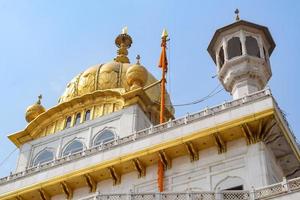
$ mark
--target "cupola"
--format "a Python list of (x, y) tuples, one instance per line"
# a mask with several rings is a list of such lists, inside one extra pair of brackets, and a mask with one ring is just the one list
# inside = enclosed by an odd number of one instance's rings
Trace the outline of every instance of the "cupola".
[(38, 116), (46, 111), (44, 107), (41, 104), (42, 95), (39, 95), (38, 97), (38, 101), (34, 104), (30, 106), (26, 109), (25, 118), (28, 123), (35, 119)]
[(217, 66), (217, 75), (224, 88), (236, 99), (260, 90), (264, 89), (269, 80), (272, 75), (269, 58), (272, 52), (275, 47), (275, 43), (267, 27), (239, 19), (239, 10), (236, 10), (236, 22), (221, 28), (216, 31), (208, 47), (208, 51)]

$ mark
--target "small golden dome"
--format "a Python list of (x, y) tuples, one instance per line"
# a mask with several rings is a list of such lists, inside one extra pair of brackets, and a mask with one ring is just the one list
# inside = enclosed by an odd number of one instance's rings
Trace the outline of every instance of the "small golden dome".
[(41, 105), (41, 101), (42, 95), (39, 95), (38, 97), (38, 101), (34, 104), (30, 106), (26, 109), (25, 118), (28, 123), (29, 123), (33, 120), (38, 116), (44, 112), (46, 111), (44, 107)]
[(144, 87), (147, 81), (148, 73), (146, 69), (141, 65), (139, 61), (140, 57), (138, 54), (137, 59), (137, 63), (129, 67), (126, 73), (127, 82), (130, 87), (131, 90), (136, 89), (142, 87)]

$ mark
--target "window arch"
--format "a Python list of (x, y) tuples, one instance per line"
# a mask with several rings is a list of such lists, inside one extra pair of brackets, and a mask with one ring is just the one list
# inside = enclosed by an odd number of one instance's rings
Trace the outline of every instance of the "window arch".
[(63, 152), (62, 155), (63, 156), (71, 155), (78, 152), (82, 151), (84, 147), (82, 142), (81, 142), (78, 140), (74, 140), (65, 147)]
[(246, 39), (246, 44), (247, 54), (253, 56), (260, 57), (260, 52), (259, 47), (257, 41), (254, 37), (250, 36), (247, 36)]
[(33, 164), (31, 165), (35, 166), (43, 164), (53, 160), (54, 158), (54, 153), (50, 150), (46, 149), (44, 150), (43, 150), (37, 154), (37, 155), (33, 161)]
[(86, 121), (90, 120), (90, 116), (91, 112), (90, 110), (86, 110), (84, 117), (84, 121)]
[(228, 59), (242, 55), (242, 48), (240, 40), (238, 37), (235, 37), (231, 38), (228, 42), (227, 47)]
[(115, 137), (114, 133), (110, 130), (107, 129), (101, 132), (95, 137), (93, 145), (95, 146), (106, 143), (115, 139)]
[(65, 128), (70, 128), (71, 127), (71, 123), (72, 119), (70, 115), (69, 117), (67, 117), (65, 125)]
[(243, 189), (245, 185), (244, 184), (244, 180), (241, 178), (237, 176), (227, 176), (221, 180), (215, 185), (214, 189), (215, 191), (232, 190), (238, 190)]
[(75, 125), (76, 125), (80, 124), (81, 118), (81, 113), (77, 113), (76, 116), (75, 121)]

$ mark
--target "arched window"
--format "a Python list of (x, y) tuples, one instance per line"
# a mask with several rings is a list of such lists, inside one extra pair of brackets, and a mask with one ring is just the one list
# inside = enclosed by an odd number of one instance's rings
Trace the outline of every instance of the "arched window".
[(246, 39), (246, 44), (247, 54), (253, 56), (260, 57), (260, 52), (258, 44), (256, 39), (250, 36), (247, 36)]
[(224, 63), (224, 53), (223, 46), (222, 46), (219, 51), (219, 63), (221, 69)]
[(244, 186), (244, 180), (242, 178), (235, 176), (228, 176), (218, 182), (216, 185), (214, 190), (216, 191), (231, 190), (243, 190)]
[(228, 42), (227, 47), (228, 59), (230, 59), (234, 57), (242, 55), (242, 48), (240, 40), (238, 37), (235, 37), (231, 38)]
[(74, 140), (74, 141), (68, 144), (65, 148), (62, 155), (65, 156), (73, 154), (79, 152), (83, 150), (83, 143), (77, 140)]
[(94, 146), (96, 146), (110, 141), (114, 140), (115, 136), (114, 138), (114, 133), (112, 131), (108, 130), (105, 130), (103, 131), (97, 135), (94, 141)]
[(81, 113), (77, 113), (75, 120), (75, 125), (81, 124), (80, 123), (81, 117)]
[(47, 150), (43, 150), (39, 153), (38, 154), (34, 160), (33, 162), (33, 166), (41, 165), (42, 164), (53, 160), (54, 158), (54, 153), (52, 151), (45, 149)]
[(68, 117), (67, 117), (65, 125), (65, 128), (70, 128), (71, 124), (71, 116), (70, 116)]
[(90, 112), (91, 114), (90, 110), (88, 110), (85, 112), (84, 121), (86, 121), (90, 120)]

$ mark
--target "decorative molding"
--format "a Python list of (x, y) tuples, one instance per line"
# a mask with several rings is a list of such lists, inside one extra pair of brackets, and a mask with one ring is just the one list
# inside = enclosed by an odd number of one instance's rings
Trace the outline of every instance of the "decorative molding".
[(199, 155), (198, 151), (195, 146), (194, 146), (192, 142), (186, 142), (185, 145), (186, 148), (190, 157), (190, 161), (193, 162), (197, 160), (199, 160)]
[[(43, 188), (57, 184), (61, 184), (61, 182), (84, 175), (85, 174), (108, 168), (115, 165), (123, 163), (128, 161), (129, 162), (134, 159), (149, 155), (149, 152), (157, 153), (167, 148), (174, 147), (185, 143), (191, 141), (205, 137), (211, 137), (212, 134), (215, 133), (215, 130), (222, 131), (227, 130), (230, 128), (236, 127), (241, 125), (247, 123), (270, 116), (274, 115), (275, 109), (271, 108), (255, 113), (251, 113), (251, 115), (246, 116), (220, 124), (216, 126), (207, 128), (203, 130), (189, 133), (185, 136), (175, 139), (154, 145), (141, 150), (124, 155), (121, 157), (112, 158), (112, 159), (106, 162), (83, 168), (64, 175), (56, 177), (41, 181), (35, 184), (24, 187), (12, 192), (10, 192), (0, 195), (0, 199), (10, 199), (14, 198), (18, 195), (22, 195), (32, 191), (35, 191), (41, 188), (41, 184)], [(4, 180), (6, 181), (16, 181), (11, 177)], [(44, 169), (42, 165), (39, 169), (40, 170)], [(26, 173), (23, 176), (29, 175), (31, 173)], [(177, 119), (179, 123), (181, 119)], [(238, 99), (240, 100), (235, 101), (242, 101), (242, 99)], [(181, 125), (177, 123), (176, 126)], [(146, 135), (149, 137), (149, 134)], [(33, 171), (34, 173), (37, 171)]]
[(90, 192), (96, 192), (97, 187), (97, 183), (94, 179), (90, 174), (85, 174), (84, 176), (86, 183), (90, 189)]
[(71, 200), (73, 196), (73, 191), (71, 187), (64, 181), (60, 183), (63, 193), (64, 193), (67, 200)]
[(138, 172), (138, 178), (145, 177), (146, 175), (146, 168), (141, 162), (138, 158), (134, 159), (133, 158), (132, 162), (134, 166), (134, 167)]
[(159, 159), (160, 159), (164, 167), (164, 170), (170, 169), (172, 166), (171, 160), (166, 154), (164, 150), (162, 150), (158, 152)]
[(108, 170), (113, 180), (113, 184), (114, 186), (120, 184), (121, 182), (121, 178), (120, 174), (117, 173), (116, 169), (112, 166), (113, 167), (109, 167)]
[(215, 145), (217, 146), (218, 150), (218, 154), (221, 154), (226, 152), (227, 150), (226, 144), (224, 140), (222, 138), (219, 133), (215, 133), (214, 135), (213, 133), (214, 142), (215, 140)]
[(41, 200), (51, 200), (51, 198), (49, 194), (44, 190), (42, 188), (38, 190), (40, 195)]
[(15, 199), (18, 200), (25, 200), (22, 196), (18, 195), (20, 196), (16, 196)]

